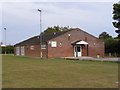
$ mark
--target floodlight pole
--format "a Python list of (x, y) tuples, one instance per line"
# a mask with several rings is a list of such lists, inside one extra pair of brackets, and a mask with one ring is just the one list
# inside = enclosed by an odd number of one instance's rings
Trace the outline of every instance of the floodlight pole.
[(39, 8), (38, 11), (40, 14), (40, 54), (42, 59), (42, 48), (41, 50), (42, 42), (42, 26), (41, 13), (42, 12)]
[(6, 28), (4, 28), (5, 32), (5, 55), (6, 53)]

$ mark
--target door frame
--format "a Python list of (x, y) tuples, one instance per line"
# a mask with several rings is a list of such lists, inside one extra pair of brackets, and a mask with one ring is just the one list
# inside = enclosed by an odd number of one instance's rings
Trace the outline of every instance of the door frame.
[(16, 47), (16, 56), (20, 56), (20, 47)]
[(21, 46), (21, 56), (25, 56), (25, 47), (23, 46)]
[[(74, 45), (74, 57), (81, 57), (82, 56), (82, 48), (81, 45)], [(80, 52), (78, 52), (76, 47), (80, 47)], [(78, 53), (80, 53), (78, 54)], [(77, 51), (77, 52), (76, 51)], [(78, 56), (79, 55), (79, 56)]]

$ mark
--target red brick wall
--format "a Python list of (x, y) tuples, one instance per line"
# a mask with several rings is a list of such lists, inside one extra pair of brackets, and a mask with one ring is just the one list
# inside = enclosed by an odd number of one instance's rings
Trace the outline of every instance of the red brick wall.
[(87, 46), (86, 45), (82, 45), (82, 56), (87, 56)]
[[(41, 57), (40, 49), (40, 45), (26, 45), (25, 47), (24, 45), (25, 52), (25, 56), (30, 57)], [(42, 57), (45, 58), (46, 58), (47, 53), (46, 55), (46, 49), (42, 49)], [(20, 46), (15, 46), (14, 52), (15, 51), (14, 55), (16, 55), (16, 47), (22, 47)], [(30, 50), (32, 49), (29, 47), (34, 46), (34, 50)], [(21, 49), (20, 52), (21, 53)], [(19, 55), (21, 56), (21, 54)]]
[[(94, 37), (94, 36), (88, 34), (80, 30), (74, 30), (70, 31), (62, 35), (51, 40), (49, 41), (57, 41), (57, 45), (58, 44), (56, 48), (55, 47), (51, 47), (51, 46), (48, 41), (48, 58), (63, 57), (67, 57), (74, 56), (74, 49), (72, 45), (71, 46), (71, 42), (73, 42), (77, 40), (83, 40), (87, 42), (88, 42), (88, 56), (95, 57), (98, 55), (96, 54), (100, 54), (100, 56), (104, 56), (104, 42), (99, 39)], [(82, 56), (87, 56), (86, 49), (87, 51), (87, 45), (83, 45), (82, 48)], [(68, 34), (71, 34), (70, 39), (69, 41), (68, 39)], [(61, 42), (62, 43), (61, 47), (59, 47), (59, 43)]]

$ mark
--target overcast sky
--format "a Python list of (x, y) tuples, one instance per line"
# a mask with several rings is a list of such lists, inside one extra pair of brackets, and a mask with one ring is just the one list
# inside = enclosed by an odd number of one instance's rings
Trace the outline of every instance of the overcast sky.
[(7, 2), (2, 3), (2, 9), (0, 9), (1, 12), (2, 10), (2, 16), (0, 19), (2, 19), (2, 26), (0, 33), (2, 33), (2, 41), (4, 42), (4, 32), (3, 28), (6, 27), (7, 31), (7, 44), (9, 44), (13, 45), (19, 42), (29, 38), (33, 36), (37, 35), (40, 33), (39, 28), (39, 13), (37, 10), (37, 9), (41, 9), (42, 11), (42, 31), (43, 31), (49, 27), (57, 25), (62, 26), (68, 26), (72, 28), (79, 28), (97, 37), (98, 37), (99, 34), (105, 31), (114, 37), (117, 35), (114, 30), (116, 30), (115, 29), (112, 24), (113, 19), (112, 18), (112, 10), (114, 2), (68, 2), (70, 1), (66, 2), (40, 2), (32, 0), (32, 2)]

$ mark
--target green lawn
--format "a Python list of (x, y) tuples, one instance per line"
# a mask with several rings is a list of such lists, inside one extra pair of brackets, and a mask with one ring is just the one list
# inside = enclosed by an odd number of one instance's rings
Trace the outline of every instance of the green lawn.
[(109, 62), (89, 61), (81, 61), (73, 60), (55, 59), (40, 59), (36, 58), (20, 57), (9, 55), (3, 55), (2, 59), (3, 75), (3, 80), (2, 82), (3, 88), (117, 88), (119, 84), (115, 83), (118, 81), (118, 65), (117, 63)]

